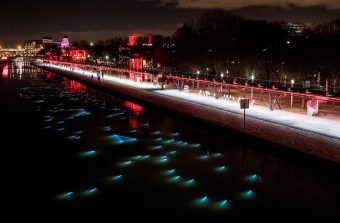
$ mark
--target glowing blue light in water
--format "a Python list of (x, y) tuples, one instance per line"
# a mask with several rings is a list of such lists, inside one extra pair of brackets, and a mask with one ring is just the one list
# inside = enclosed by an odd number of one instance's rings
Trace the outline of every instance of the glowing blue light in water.
[(55, 131), (59, 131), (58, 132), (66, 130), (63, 128), (58, 128), (60, 129), (55, 129)]
[(43, 100), (38, 100), (34, 101), (34, 103), (40, 104), (46, 102)]
[(65, 139), (76, 141), (76, 140), (80, 140), (81, 138), (81, 136), (72, 135), (72, 136), (65, 137)]
[(118, 175), (110, 177), (110, 180), (113, 181), (117, 182), (121, 180), (122, 180), (123, 176), (121, 175)]
[(51, 129), (53, 127), (49, 126), (45, 126), (47, 127), (44, 127), (44, 129)]
[(60, 121), (55, 124), (59, 125), (64, 124), (64, 121)]
[(163, 163), (168, 161), (168, 157), (166, 156), (162, 156), (164, 157), (160, 157), (158, 160), (158, 162)]
[(213, 154), (212, 156), (217, 157), (221, 157), (222, 155), (222, 153), (215, 153), (217, 154)]
[(177, 132), (176, 132), (169, 135), (172, 136), (177, 136), (181, 134)]
[(155, 139), (153, 140), (155, 141), (160, 141), (164, 138), (157, 138)]
[(177, 181), (181, 180), (181, 176), (173, 176), (175, 177), (171, 177), (170, 180), (172, 182), (179, 182)]
[(116, 144), (121, 144), (125, 143), (136, 142), (137, 140), (137, 138), (133, 138), (125, 136), (115, 134), (107, 137)]
[(143, 160), (148, 159), (152, 156), (148, 155), (144, 155), (144, 157), (143, 155), (141, 159)]
[(72, 116), (77, 117), (91, 115), (91, 113), (86, 111), (86, 110), (83, 109), (79, 109), (79, 112), (78, 112)]
[(254, 174), (247, 176), (246, 179), (247, 180), (251, 182), (261, 182), (262, 181), (262, 177), (257, 175), (258, 174)]
[(219, 172), (223, 172), (227, 170), (227, 167), (225, 166), (218, 166), (220, 167), (216, 167), (215, 170)]
[(193, 179), (188, 179), (190, 180), (187, 180), (183, 183), (188, 186), (194, 185), (196, 181)]
[(200, 144), (194, 144), (191, 146), (196, 147), (200, 147), (202, 145)]
[(87, 196), (93, 195), (98, 192), (98, 189), (96, 188), (93, 188), (86, 190), (83, 192), (82, 191), (82, 195)]
[(123, 166), (129, 166), (133, 164), (133, 162), (131, 161), (126, 161), (122, 162), (118, 165)]
[(155, 149), (159, 150), (162, 149), (162, 146), (154, 146), (152, 147), (151, 148), (151, 149)]
[(208, 203), (209, 200), (207, 196), (203, 197), (202, 197), (198, 199), (197, 199), (195, 203), (199, 205), (203, 205)]
[(171, 175), (176, 173), (176, 170), (174, 169), (169, 170), (165, 171), (166, 176), (167, 175)]
[(134, 129), (135, 130), (128, 131), (131, 133), (136, 133), (138, 131)]
[(243, 197), (248, 198), (250, 198), (254, 196), (254, 194), (253, 190), (249, 190), (247, 191), (246, 191), (242, 193)]
[(162, 132), (158, 131), (154, 131), (156, 132), (152, 132), (151, 134), (156, 135), (160, 134)]
[(76, 131), (72, 133), (75, 135), (79, 135), (84, 133), (84, 131)]
[(107, 127), (103, 127), (102, 130), (105, 131), (111, 131), (111, 126), (105, 126)]
[(53, 121), (53, 118), (48, 118), (50, 119), (45, 119), (44, 122), (49, 122)]
[(142, 159), (143, 156), (140, 155), (132, 157), (133, 160), (138, 160)]
[(126, 114), (124, 113), (126, 112), (121, 112), (119, 113), (114, 114), (110, 115), (107, 115), (106, 118), (110, 118), (115, 117), (122, 115)]
[(210, 157), (207, 155), (204, 155), (200, 156), (200, 159), (208, 159)]
[(166, 144), (173, 143), (174, 141), (174, 139), (170, 139), (172, 140), (167, 140), (163, 142)]
[(97, 153), (97, 151), (95, 150), (88, 150), (90, 151), (86, 151), (82, 153), (81, 152), (81, 156), (87, 157), (96, 155)]
[(75, 118), (72, 116), (69, 117), (65, 119), (70, 120), (71, 120)]
[(74, 192), (68, 192), (64, 193), (58, 196), (58, 199), (69, 199), (73, 197), (74, 196)]
[(178, 152), (176, 151), (170, 151), (168, 152), (167, 153), (167, 154), (172, 155), (176, 154)]
[(217, 206), (220, 208), (224, 208), (228, 206), (229, 205), (229, 201), (227, 200), (223, 200), (219, 202), (218, 202)]

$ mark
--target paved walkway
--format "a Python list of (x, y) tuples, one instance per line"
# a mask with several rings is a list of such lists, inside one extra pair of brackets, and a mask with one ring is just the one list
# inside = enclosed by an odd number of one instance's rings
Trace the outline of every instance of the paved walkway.
[[(246, 116), (290, 127), (338, 139), (340, 139), (340, 117), (335, 119), (328, 119), (316, 116), (309, 116), (292, 112), (277, 109), (273, 111), (270, 110), (266, 107), (255, 105), (251, 105), (249, 109), (246, 110)], [(216, 108), (243, 115), (243, 110), (241, 110), (238, 102), (229, 100), (219, 99), (209, 96), (200, 95), (196, 93), (191, 93), (181, 92), (175, 89), (169, 89), (161, 90), (160, 86), (149, 83), (141, 83), (126, 79), (104, 75), (104, 80), (106, 83), (113, 82), (140, 89), (148, 90), (158, 94), (177, 98), (183, 100), (188, 101), (207, 106)], [(97, 74), (98, 73), (76, 69), (72, 72), (82, 76), (84, 75), (90, 77), (97, 78)], [(46, 65), (46, 67), (51, 67), (71, 71), (70, 68), (57, 66)]]

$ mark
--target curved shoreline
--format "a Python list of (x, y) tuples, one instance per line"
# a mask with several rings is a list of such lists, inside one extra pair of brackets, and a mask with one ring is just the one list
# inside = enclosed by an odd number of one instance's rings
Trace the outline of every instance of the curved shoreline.
[(129, 86), (111, 82), (99, 81), (86, 76), (81, 76), (75, 72), (51, 67), (42, 66), (34, 64), (40, 68), (75, 79), (102, 89), (111, 91), (135, 98), (141, 101), (162, 107), (162, 108), (184, 114), (207, 122), (216, 125), (236, 130), (263, 140), (267, 141), (297, 150), (301, 152), (334, 162), (340, 163), (340, 139), (288, 126), (281, 124), (247, 116), (246, 124), (246, 128), (243, 130), (243, 115), (237, 114), (232, 112), (198, 103), (179, 98), (173, 97), (148, 90), (140, 89)]

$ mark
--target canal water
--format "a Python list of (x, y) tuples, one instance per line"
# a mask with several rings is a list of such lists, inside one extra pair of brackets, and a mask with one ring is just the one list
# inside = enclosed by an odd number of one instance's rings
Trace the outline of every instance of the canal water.
[(218, 129), (200, 122), (176, 115), (158, 108), (142, 105), (118, 95), (110, 95), (88, 87), (72, 80), (34, 68), (29, 63), (20, 61), (8, 64), (3, 70), (0, 82), (2, 153), (7, 188), (5, 202), (10, 214), (11, 219), (22, 218), (46, 222), (78, 222), (92, 219), (96, 222), (119, 222), (135, 220), (153, 222), (160, 222), (168, 220), (206, 220), (213, 222), (220, 220), (238, 222), (247, 220), (256, 221), (280, 222), (301, 220), (308, 221), (339, 219), (340, 172), (337, 164), (328, 163), (287, 150), (276, 145), (258, 141), (228, 130)]

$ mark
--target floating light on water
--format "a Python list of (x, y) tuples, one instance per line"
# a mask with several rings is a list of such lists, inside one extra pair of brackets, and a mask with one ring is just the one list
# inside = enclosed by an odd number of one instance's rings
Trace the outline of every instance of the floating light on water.
[(215, 170), (218, 172), (224, 172), (228, 169), (227, 168), (226, 166), (218, 166), (220, 167), (216, 167)]
[(159, 131), (154, 131), (156, 132), (151, 132), (151, 134), (156, 135), (161, 134), (161, 132)]
[(79, 112), (78, 112), (72, 116), (77, 117), (91, 115), (91, 113), (86, 111), (86, 110), (83, 109), (79, 109)]
[(44, 129), (51, 129), (53, 127), (49, 126), (45, 126), (47, 127), (44, 127)]
[(162, 156), (158, 158), (158, 162), (161, 163), (167, 162), (168, 161), (168, 157), (166, 156)]
[(80, 140), (81, 138), (81, 136), (72, 135), (72, 136), (65, 137), (65, 139), (76, 141), (74, 140)]
[(84, 131), (76, 131), (72, 133), (75, 135), (79, 135), (84, 133)]
[(111, 126), (105, 126), (107, 127), (103, 127), (102, 130), (105, 131), (111, 131)]
[(81, 156), (86, 157), (93, 156), (97, 154), (97, 151), (95, 150), (89, 150), (87, 151), (86, 151), (80, 154)]
[(207, 155), (203, 155), (198, 158), (202, 159), (208, 159), (210, 157)]
[(172, 136), (177, 136), (181, 134), (177, 132), (176, 132), (169, 135)]
[(172, 182), (179, 182), (177, 181), (181, 180), (181, 176), (173, 176), (175, 177), (171, 177), (170, 180)]
[(123, 176), (121, 175), (116, 175), (109, 178), (110, 182), (111, 181), (117, 182), (122, 180), (123, 178)]
[(248, 176), (245, 178), (249, 181), (254, 182), (258, 182), (262, 181), (262, 180), (261, 176), (258, 176), (257, 174), (253, 174)]
[(123, 166), (129, 166), (133, 164), (133, 162), (131, 161), (126, 161), (122, 162), (118, 165)]
[(218, 201), (217, 206), (219, 208), (225, 208), (229, 206), (229, 201), (227, 200), (223, 200), (219, 202)]
[(244, 192), (243, 191), (242, 196), (245, 198), (250, 198), (254, 196), (254, 194), (253, 190), (248, 190)]
[(205, 197), (198, 198), (195, 202), (196, 205), (203, 205), (207, 204), (209, 200), (207, 196), (203, 196)]
[(176, 170), (175, 169), (172, 169), (165, 171), (166, 176), (167, 175), (171, 175), (176, 173)]
[(216, 153), (211, 156), (215, 157), (221, 157), (222, 155), (222, 153)]
[(58, 199), (63, 199), (61, 200), (66, 199), (70, 199), (74, 196), (74, 192), (68, 192), (64, 193), (58, 196)]
[(184, 185), (189, 186), (191, 186), (195, 184), (197, 182), (193, 179), (188, 179), (190, 180), (186, 180), (184, 183)]
[(63, 128), (57, 128), (59, 129), (55, 129), (55, 131), (59, 131), (58, 132), (66, 130)]
[(107, 115), (106, 118), (110, 118), (122, 115), (126, 114), (124, 113), (126, 112), (122, 112), (114, 114), (110, 115)]
[(174, 139), (170, 139), (172, 140), (167, 140), (163, 142), (166, 144), (173, 143), (174, 141)]
[(164, 138), (157, 138), (155, 139), (153, 140), (155, 141), (160, 141)]
[(64, 121), (60, 121), (55, 124), (59, 125), (64, 124)]
[(172, 155), (176, 154), (178, 152), (176, 151), (170, 151), (168, 152), (167, 153), (167, 154)]
[(200, 144), (194, 144), (191, 146), (196, 147), (200, 147), (202, 145)]
[(137, 138), (135, 138), (119, 135), (115, 134), (107, 137), (114, 143), (117, 144), (129, 143), (132, 142), (136, 142), (137, 140)]
[(159, 150), (163, 148), (162, 146), (154, 146), (150, 148), (153, 149)]
[(136, 133), (138, 131), (134, 129), (135, 130), (128, 131), (131, 133)]
[(42, 100), (37, 100), (33, 102), (39, 104), (46, 102), (45, 101), (41, 99)]
[(82, 192), (82, 195), (86, 196), (90, 196), (95, 194), (99, 191), (98, 190), (97, 188), (93, 188), (86, 190)]

